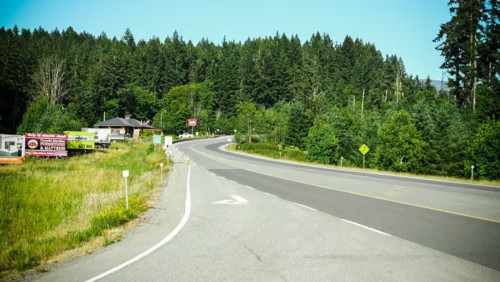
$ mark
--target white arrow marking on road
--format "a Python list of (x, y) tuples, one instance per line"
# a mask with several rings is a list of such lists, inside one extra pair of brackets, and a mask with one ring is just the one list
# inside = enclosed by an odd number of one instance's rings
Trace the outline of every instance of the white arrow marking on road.
[(244, 205), (248, 204), (248, 200), (247, 200), (240, 196), (236, 195), (232, 195), (231, 197), (234, 198), (229, 200), (224, 200), (213, 202), (213, 204), (222, 204), (239, 205)]

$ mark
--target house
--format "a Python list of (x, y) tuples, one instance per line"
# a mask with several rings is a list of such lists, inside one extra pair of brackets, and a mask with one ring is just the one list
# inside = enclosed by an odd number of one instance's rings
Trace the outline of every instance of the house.
[(96, 124), (93, 126), (100, 128), (107, 128), (111, 129), (111, 140), (124, 140), (125, 137), (129, 137), (138, 138), (142, 133), (142, 129), (154, 129), (154, 127), (130, 117), (129, 115), (126, 115), (125, 118), (116, 117)]

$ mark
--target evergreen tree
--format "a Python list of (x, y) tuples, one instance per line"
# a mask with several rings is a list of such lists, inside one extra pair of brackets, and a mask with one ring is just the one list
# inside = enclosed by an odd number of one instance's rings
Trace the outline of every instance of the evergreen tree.
[(453, 15), (450, 21), (442, 25), (439, 33), (434, 41), (437, 42), (443, 41), (437, 47), (441, 52), (445, 59), (442, 68), (451, 70), (448, 72), (454, 77), (450, 79), (449, 85), (452, 89), (452, 93), (456, 98), (459, 106), (466, 107), (475, 111), (476, 105), (476, 89), (478, 81), (478, 43), (482, 41), (482, 25), (485, 15), (485, 0), (449, 0), (450, 11)]
[(415, 126), (411, 121), (409, 113), (404, 110), (402, 110), (391, 115), (388, 121), (383, 124), (379, 130), (380, 144), (376, 149), (377, 163), (379, 168), (395, 171), (421, 173), (423, 169), (422, 165), (424, 154), (424, 149), (427, 144), (422, 140), (421, 133), (417, 130)]
[(313, 126), (309, 130), (306, 143), (307, 153), (307, 159), (310, 161), (326, 164), (332, 164), (336, 162), (339, 158), (338, 153), (338, 146), (339, 140), (335, 136), (334, 128), (331, 124), (327, 123), (322, 119), (318, 117), (315, 121)]
[(311, 122), (306, 112), (306, 110), (301, 103), (294, 102), (290, 106), (289, 112), (286, 124), (286, 130), (284, 136), (284, 144), (288, 146), (293, 146), (297, 147), (301, 149), (305, 149), (306, 142), (306, 138), (308, 134), (309, 128), (311, 126)]
[(474, 165), (478, 176), (483, 179), (500, 179), (500, 160), (498, 156), (498, 153), (500, 149), (500, 121), (487, 120), (486, 122), (479, 127), (470, 148), (471, 161), (466, 163), (465, 171), (470, 172), (470, 165)]

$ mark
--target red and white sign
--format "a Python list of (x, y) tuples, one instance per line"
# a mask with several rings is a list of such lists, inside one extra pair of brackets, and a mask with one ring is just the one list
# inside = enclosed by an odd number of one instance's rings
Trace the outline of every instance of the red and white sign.
[(197, 119), (188, 119), (187, 122), (187, 126), (194, 127), (198, 126), (197, 125)]
[(56, 134), (34, 133), (25, 133), (26, 151), (26, 156), (33, 156), (56, 157), (64, 157), (68, 155), (66, 150), (68, 138), (66, 134)]

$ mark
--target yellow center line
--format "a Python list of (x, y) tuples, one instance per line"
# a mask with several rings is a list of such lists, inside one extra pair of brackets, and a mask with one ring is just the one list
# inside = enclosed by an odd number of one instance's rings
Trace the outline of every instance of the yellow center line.
[[(500, 223), (500, 220), (498, 220), (477, 216), (470, 215), (462, 213), (447, 210), (425, 206), (396, 200), (390, 199), (385, 198), (377, 196), (373, 196), (356, 192), (340, 189), (338, 188), (328, 187), (301, 181), (288, 179), (283, 177), (268, 174), (256, 171), (249, 169), (244, 169), (246, 170), (255, 173), (284, 180), (291, 181), (302, 184), (316, 187), (320, 188), (327, 189), (359, 196), (375, 199), (391, 202), (424, 209), (445, 213), (476, 219), (486, 221), (497, 223)], [(204, 153), (192, 148), (192, 150), (200, 154), (212, 159), (217, 159), (222, 162), (226, 162), (228, 160)]]

